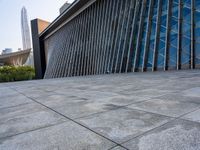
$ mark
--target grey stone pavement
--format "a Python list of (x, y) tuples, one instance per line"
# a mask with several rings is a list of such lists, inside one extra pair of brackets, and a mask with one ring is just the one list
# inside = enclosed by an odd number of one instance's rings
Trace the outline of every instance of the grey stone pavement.
[(79, 77), (20, 82), (0, 84), (0, 150), (98, 150), (123, 150), (127, 149), (134, 150), (200, 150), (200, 70), (194, 70), (190, 71), (180, 71), (145, 73), (136, 73)]

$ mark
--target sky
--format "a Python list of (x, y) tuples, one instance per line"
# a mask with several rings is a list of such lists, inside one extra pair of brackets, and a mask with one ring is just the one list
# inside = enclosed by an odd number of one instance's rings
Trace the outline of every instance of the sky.
[[(22, 48), (21, 26), (21, 10), (24, 5), (27, 8), (28, 18), (29, 21), (38, 18), (51, 22), (59, 15), (59, 8), (67, 1), (71, 3), (75, 0), (0, 0), (0, 47), (0, 51), (6, 48), (12, 48), (15, 52), (18, 48)], [(30, 28), (30, 24), (29, 22), (29, 26)]]

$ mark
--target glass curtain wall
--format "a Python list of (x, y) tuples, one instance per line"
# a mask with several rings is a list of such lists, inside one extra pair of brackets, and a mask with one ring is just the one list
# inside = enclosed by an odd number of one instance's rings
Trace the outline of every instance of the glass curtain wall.
[(181, 67), (184, 68), (189, 68), (189, 67), (191, 60), (191, 0), (183, 0), (182, 16), (183, 20), (182, 18), (182, 34), (181, 34), (182, 36), (181, 41), (182, 45), (181, 50)]
[(195, 10), (195, 18), (194, 16), (195, 20), (195, 32), (194, 30), (195, 34), (195, 53), (193, 54), (195, 54), (194, 58), (195, 56), (195, 63), (196, 67), (198, 67), (199, 69), (200, 63), (200, 0), (195, 0), (194, 4)]
[(196, 67), (196, 68), (200, 67), (200, 0), (103, 0), (99, 1), (92, 1), (91, 5), (71, 19), (65, 24), (50, 35), (41, 40), (45, 42), (45, 51), (48, 52), (47, 63), (47, 67), (45, 77), (47, 78), (71, 76), (88, 75), (112, 73), (119, 73), (141, 71), (149, 71), (177, 69), (187, 69)]

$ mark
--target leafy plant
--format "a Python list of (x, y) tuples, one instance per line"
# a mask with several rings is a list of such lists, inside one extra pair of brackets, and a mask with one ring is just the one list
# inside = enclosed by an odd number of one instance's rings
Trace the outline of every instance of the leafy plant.
[(2, 66), (4, 67), (0, 67), (0, 82), (10, 82), (17, 81), (30, 80), (34, 79), (35, 75), (35, 73), (34, 68), (33, 68), (29, 66), (17, 66), (19, 67), (11, 66)]

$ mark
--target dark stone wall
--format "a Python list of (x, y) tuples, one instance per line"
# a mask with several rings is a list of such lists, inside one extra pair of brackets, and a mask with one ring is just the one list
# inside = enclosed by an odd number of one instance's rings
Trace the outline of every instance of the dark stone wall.
[(44, 42), (41, 40), (40, 39), (39, 35), (42, 31), (46, 29), (46, 28), (49, 24), (50, 23), (39, 19), (34, 19), (36, 20), (32, 20), (31, 23), (32, 36), (33, 46), (34, 63), (36, 78), (37, 79), (42, 79), (44, 76), (46, 69), (46, 55), (44, 47)]

